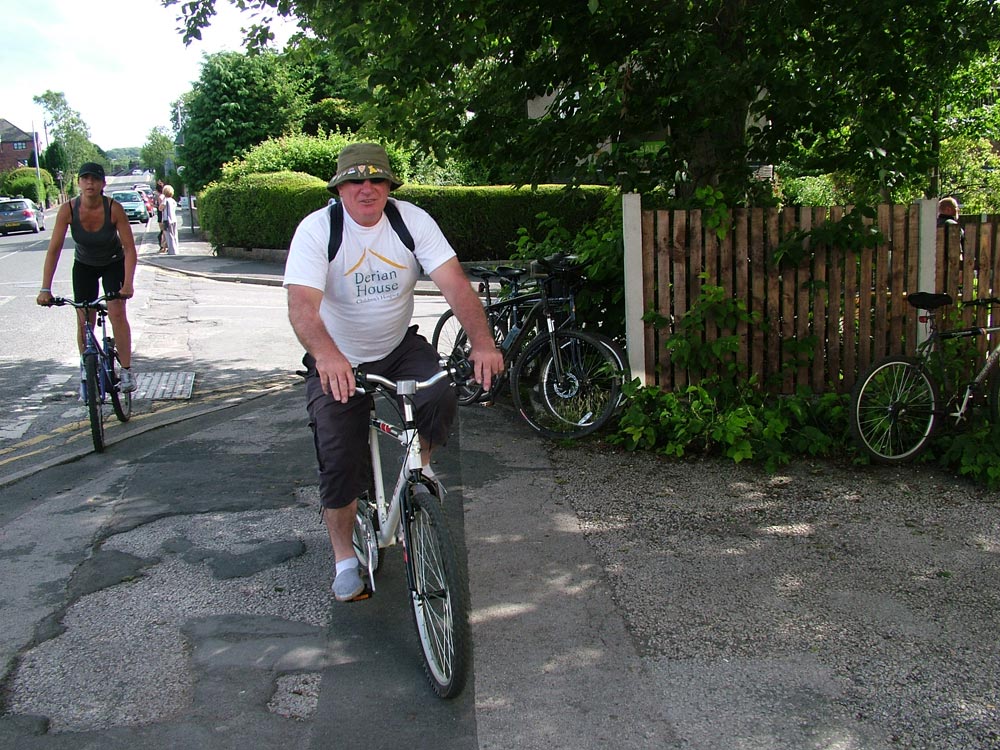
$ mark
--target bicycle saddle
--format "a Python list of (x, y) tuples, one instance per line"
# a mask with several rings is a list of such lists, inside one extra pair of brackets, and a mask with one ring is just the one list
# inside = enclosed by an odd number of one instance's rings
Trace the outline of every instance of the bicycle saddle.
[(948, 293), (940, 293), (918, 292), (907, 296), (907, 302), (915, 308), (931, 311), (953, 303), (953, 299)]

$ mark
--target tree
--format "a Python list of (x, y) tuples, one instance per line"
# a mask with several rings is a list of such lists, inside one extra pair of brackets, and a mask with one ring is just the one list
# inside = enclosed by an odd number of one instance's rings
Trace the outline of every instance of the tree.
[[(736, 201), (752, 196), (754, 166), (790, 162), (815, 172), (852, 172), (883, 193), (914, 180), (931, 183), (938, 144), (952, 126), (950, 111), (971, 109), (996, 78), (965, 79), (967, 72), (997, 57), (995, 39), (1000, 38), (1000, 8), (991, 0), (930, 0), (921, 4), (900, 0), (849, 0), (836, 4), (799, 0), (552, 0), (543, 4), (521, 0), (344, 0), (333, 5), (306, 0), (239, 0), (240, 7), (298, 16), (348, 67), (366, 73), (386, 132), (400, 140), (403, 133), (443, 152), (450, 148), (498, 167), (496, 175), (534, 183), (557, 175), (576, 180), (600, 178), (629, 189), (667, 186), (683, 198), (703, 185), (719, 185)], [(215, 0), (192, 0), (182, 5), (188, 37), (207, 23)], [(538, 104), (534, 118), (526, 116), (529, 101)]]
[(150, 130), (145, 143), (141, 148), (139, 153), (142, 164), (147, 167), (156, 169), (162, 174), (166, 173), (168, 160), (172, 161), (174, 157), (174, 139), (168, 127), (160, 126)]
[(54, 140), (59, 142), (65, 155), (65, 171), (66, 175), (73, 174), (80, 165), (87, 161), (100, 161), (97, 147), (90, 140), (89, 129), (78, 112), (70, 107), (63, 93), (47, 90), (44, 94), (33, 97), (33, 101), (45, 110), (47, 117), (46, 121)]
[(306, 102), (301, 90), (303, 84), (290, 74), (288, 65), (276, 54), (268, 52), (251, 55), (232, 52), (223, 52), (205, 57), (198, 82), (190, 95), (186, 97), (183, 109), (183, 142), (179, 149), (179, 157), (185, 167), (185, 179), (191, 187), (197, 190), (219, 177), (222, 165), (266, 138), (300, 130)]

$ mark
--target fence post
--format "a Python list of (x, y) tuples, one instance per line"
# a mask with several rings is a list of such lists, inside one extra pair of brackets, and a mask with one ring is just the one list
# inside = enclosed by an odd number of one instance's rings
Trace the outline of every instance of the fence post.
[(643, 312), (642, 213), (640, 193), (623, 194), (622, 204), (624, 251), (626, 347), (632, 378), (639, 378), (641, 385), (647, 385), (645, 344)]
[[(919, 239), (918, 262), (918, 291), (935, 292), (939, 291), (937, 285), (936, 245), (937, 231), (937, 199), (923, 199), (918, 201), (919, 211)], [(917, 324), (917, 342), (921, 343), (928, 337), (924, 326)]]

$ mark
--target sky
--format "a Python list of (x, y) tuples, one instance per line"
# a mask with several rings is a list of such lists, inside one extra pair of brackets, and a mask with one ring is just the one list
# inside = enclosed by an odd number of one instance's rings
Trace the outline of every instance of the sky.
[[(0, 70), (6, 71), (0, 98), (0, 117), (26, 132), (38, 131), (41, 148), (46, 148), (43, 109), (32, 100), (47, 90), (63, 92), (70, 108), (77, 111), (90, 130), (90, 140), (104, 150), (142, 146), (153, 128), (170, 125), (171, 103), (192, 88), (192, 83), (198, 79), (203, 55), (223, 51), (242, 51), (242, 27), (251, 25), (254, 19), (223, 0), (216, 0), (216, 16), (201, 38), (185, 48), (176, 20), (180, 6), (163, 7), (160, 0), (35, 0), (17, 4), (18, 11), (4, 14), (4, 22), (11, 25), (0, 48)], [(280, 45), (295, 31), (293, 24), (271, 25)]]

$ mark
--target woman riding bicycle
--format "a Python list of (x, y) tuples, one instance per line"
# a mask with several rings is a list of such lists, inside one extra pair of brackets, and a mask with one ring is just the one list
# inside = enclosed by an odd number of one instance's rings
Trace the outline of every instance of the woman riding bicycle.
[[(74, 263), (72, 272), (74, 300), (78, 302), (94, 301), (99, 295), (99, 283), (103, 282), (105, 294), (117, 294), (119, 298), (108, 302), (108, 316), (111, 321), (122, 367), (120, 385), (122, 392), (134, 392), (136, 385), (131, 369), (131, 333), (126, 311), (126, 300), (132, 297), (137, 256), (133, 234), (123, 208), (119, 203), (103, 195), (105, 172), (100, 163), (83, 163), (78, 172), (80, 196), (63, 204), (59, 209), (44, 262), (42, 282), (36, 301), (40, 306), (52, 306), (53, 298), (51, 287), (68, 227), (76, 245)], [(84, 345), (84, 313), (80, 310), (78, 321), (78, 346), (82, 356)], [(95, 313), (91, 311), (88, 315), (93, 325)]]

